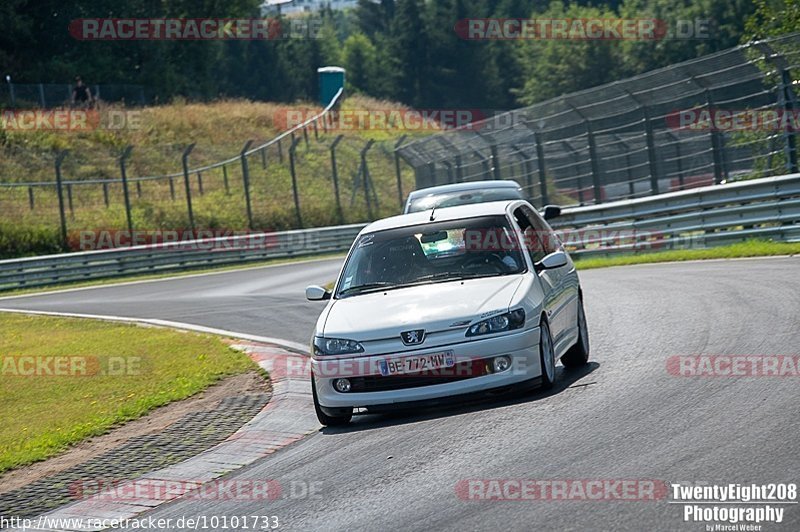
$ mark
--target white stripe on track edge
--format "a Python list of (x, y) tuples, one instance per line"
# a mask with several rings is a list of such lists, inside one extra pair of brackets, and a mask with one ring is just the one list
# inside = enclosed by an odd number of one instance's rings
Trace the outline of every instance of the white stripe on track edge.
[(103, 315), (48, 311), (0, 308), (0, 312), (61, 317), (93, 319), (108, 321), (148, 325), (211, 334), (276, 345), (300, 354), (308, 355), (308, 346), (300, 343), (281, 339), (231, 331), (198, 325), (159, 319), (137, 318)]

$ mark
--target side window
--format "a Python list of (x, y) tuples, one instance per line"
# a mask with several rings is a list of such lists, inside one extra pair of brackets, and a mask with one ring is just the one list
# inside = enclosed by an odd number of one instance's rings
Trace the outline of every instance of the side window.
[(539, 261), (545, 256), (558, 250), (562, 246), (558, 238), (549, 226), (541, 217), (538, 213), (526, 207), (520, 207), (514, 213), (515, 218), (523, 233), (523, 245), (528, 251), (534, 263)]
[(531, 258), (534, 263), (539, 261), (547, 254), (545, 251), (545, 245), (542, 238), (543, 234), (536, 229), (535, 222), (535, 218), (531, 216), (529, 210), (520, 207), (514, 211), (515, 218), (523, 234), (523, 245), (527, 250)]
[(539, 214), (528, 208), (523, 208), (524, 212), (531, 221), (545, 255), (555, 252), (561, 247), (561, 243), (557, 236)]

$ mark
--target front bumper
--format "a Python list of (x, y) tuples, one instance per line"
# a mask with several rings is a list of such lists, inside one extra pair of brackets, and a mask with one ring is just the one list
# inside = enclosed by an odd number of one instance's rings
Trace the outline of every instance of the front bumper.
[[(539, 352), (539, 341), (540, 329), (537, 327), (509, 334), (483, 339), (401, 353), (391, 356), (403, 356), (422, 355), (452, 350), (457, 361), (485, 359), (489, 361), (496, 356), (505, 355), (512, 359), (511, 367), (502, 372), (470, 377), (428, 385), (421, 385), (417, 382), (411, 387), (390, 390), (340, 393), (333, 388), (333, 381), (339, 377), (349, 377), (355, 374), (380, 380), (379, 361), (386, 359), (388, 355), (365, 356), (335, 359), (312, 359), (311, 365), (315, 380), (319, 404), (323, 409), (352, 408), (364, 408), (377, 410), (405, 403), (423, 402), (467, 394), (474, 394), (497, 388), (516, 385), (540, 377), (542, 373)], [(409, 376), (410, 381), (420, 379)], [(396, 380), (404, 377), (389, 377)]]

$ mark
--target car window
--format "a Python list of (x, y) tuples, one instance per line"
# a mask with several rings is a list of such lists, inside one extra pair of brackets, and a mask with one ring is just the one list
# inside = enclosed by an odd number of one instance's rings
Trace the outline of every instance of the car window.
[(523, 234), (523, 246), (529, 253), (533, 262), (538, 262), (547, 255), (559, 249), (560, 247), (560, 242), (555, 234), (539, 215), (531, 209), (523, 206), (514, 211), (514, 216)]

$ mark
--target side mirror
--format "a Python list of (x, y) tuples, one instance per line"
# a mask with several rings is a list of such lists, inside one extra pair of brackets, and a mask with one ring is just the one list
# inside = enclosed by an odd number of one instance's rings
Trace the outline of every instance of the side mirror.
[(549, 220), (557, 217), (561, 215), (561, 208), (556, 205), (548, 205), (543, 208), (542, 215), (545, 220)]
[(306, 297), (308, 300), (313, 301), (327, 300), (331, 298), (331, 292), (320, 286), (316, 285), (312, 285), (307, 287), (305, 291)]
[(543, 270), (559, 268), (567, 265), (568, 261), (567, 254), (563, 251), (559, 250), (549, 254), (536, 263), (536, 269), (539, 271)]

